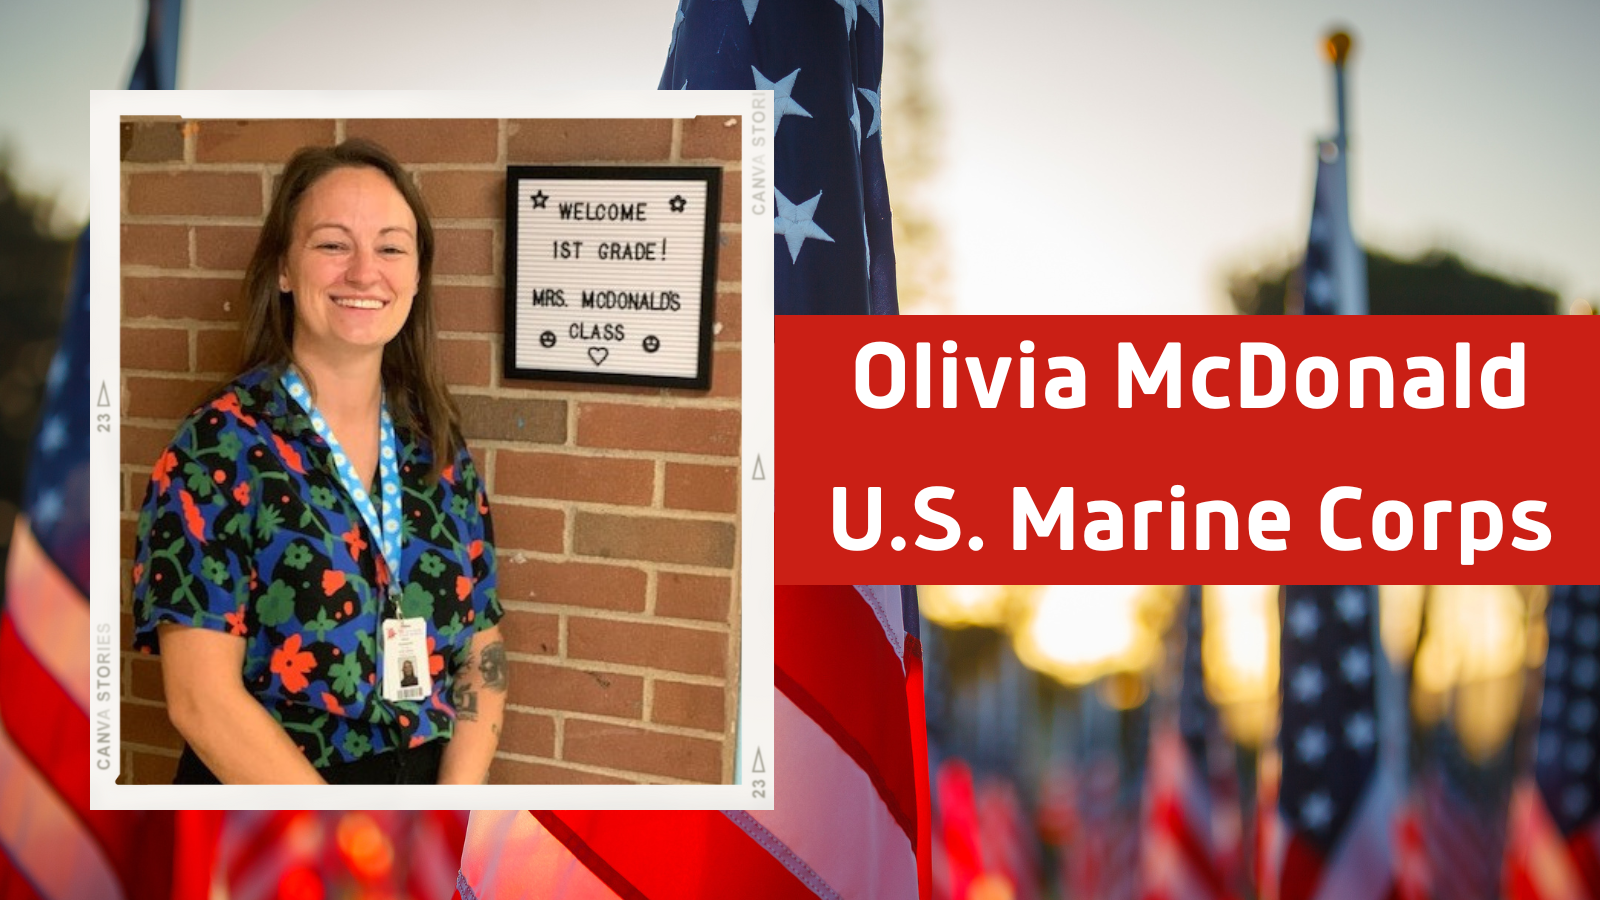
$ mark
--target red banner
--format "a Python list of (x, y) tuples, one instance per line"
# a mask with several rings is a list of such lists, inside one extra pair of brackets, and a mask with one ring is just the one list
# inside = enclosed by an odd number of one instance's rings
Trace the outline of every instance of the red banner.
[(1592, 583), (1600, 578), (1600, 317), (827, 317), (779, 316), (777, 326), (776, 579), (781, 583), (1234, 583)]

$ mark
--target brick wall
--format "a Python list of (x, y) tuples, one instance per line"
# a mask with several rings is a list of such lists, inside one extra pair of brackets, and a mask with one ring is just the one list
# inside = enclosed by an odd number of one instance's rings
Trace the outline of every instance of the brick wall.
[[(738, 454), (740, 426), (740, 338), (739, 119), (704, 117), (681, 120), (188, 121), (128, 119), (122, 125), (122, 547), (125, 573), (130, 565), (138, 507), (154, 460), (199, 398), (236, 373), (242, 315), (239, 286), (277, 175), (294, 148), (362, 136), (381, 142), (413, 171), (437, 228), (435, 290), (443, 365), (494, 504), (511, 681), (507, 717), (491, 780), (517, 783), (730, 782), (738, 682)], [(541, 163), (721, 164), (724, 168), (712, 388), (709, 392), (503, 380), (501, 371), (504, 166)], [(181, 743), (164, 712), (159, 661), (126, 650), (123, 665), (123, 781), (138, 783), (170, 782)], [(132, 636), (128, 583), (124, 577), (124, 635)]]

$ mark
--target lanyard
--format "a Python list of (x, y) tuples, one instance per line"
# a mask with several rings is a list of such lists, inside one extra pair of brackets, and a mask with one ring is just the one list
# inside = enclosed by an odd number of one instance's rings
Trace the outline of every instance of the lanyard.
[(381, 405), (379, 471), (382, 494), (381, 515), (352, 464), (316, 406), (299, 373), (287, 368), (281, 379), (286, 390), (309, 415), (314, 430), (328, 444), (333, 468), (366, 524), (370, 534), (378, 536), (378, 550), (384, 559), (389, 575), (389, 595), (399, 615), (399, 585), (401, 555), (400, 496), (395, 433), (386, 400)]

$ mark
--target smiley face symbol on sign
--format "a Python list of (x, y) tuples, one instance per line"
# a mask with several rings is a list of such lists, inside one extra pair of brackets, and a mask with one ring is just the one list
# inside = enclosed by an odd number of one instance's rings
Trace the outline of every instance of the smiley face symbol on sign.
[(548, 349), (553, 347), (556, 343), (556, 336), (552, 330), (545, 330), (540, 336), (539, 340), (542, 347)]
[(654, 353), (660, 348), (660, 340), (654, 335), (648, 335), (643, 339), (642, 344), (644, 350), (648, 353)]

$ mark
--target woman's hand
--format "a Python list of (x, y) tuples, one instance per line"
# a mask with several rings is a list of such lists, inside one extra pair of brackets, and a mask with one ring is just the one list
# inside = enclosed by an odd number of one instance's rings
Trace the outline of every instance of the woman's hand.
[(245, 640), (232, 634), (173, 624), (159, 625), (163, 680), (169, 716), (173, 724), (206, 766), (225, 784), (321, 784), (325, 782), (282, 727), (245, 689), (242, 678)]
[(467, 661), (456, 672), (449, 687), (449, 697), (457, 715), (453, 738), (445, 748), (442, 758), (439, 777), (439, 784), (480, 784), (486, 782), (502, 726), (509, 674), (503, 643), (497, 626), (476, 633), (469, 647)]

